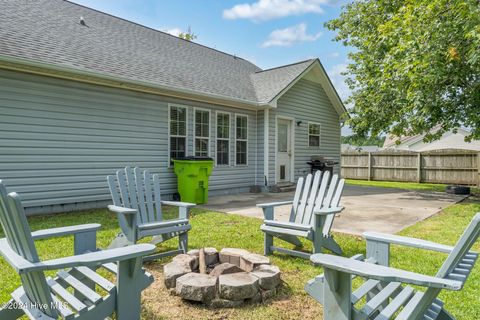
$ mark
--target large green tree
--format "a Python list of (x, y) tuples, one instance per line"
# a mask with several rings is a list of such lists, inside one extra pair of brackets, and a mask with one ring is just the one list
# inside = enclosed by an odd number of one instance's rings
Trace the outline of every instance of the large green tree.
[(427, 133), (427, 140), (438, 138), (445, 131), (463, 126), (472, 130), (468, 139), (480, 139), (480, 0), (359, 0), (345, 5), (339, 17), (325, 24), (328, 28), (337, 32), (335, 40), (354, 48), (349, 55), (351, 61), (346, 72), (348, 84), (352, 92), (349, 102), (353, 105), (350, 118), (347, 122), (358, 136), (375, 135), (390, 132), (397, 136)]

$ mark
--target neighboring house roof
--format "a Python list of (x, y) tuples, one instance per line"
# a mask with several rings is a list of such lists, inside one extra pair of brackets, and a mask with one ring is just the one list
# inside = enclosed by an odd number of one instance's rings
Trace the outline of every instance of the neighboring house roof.
[[(400, 144), (409, 143), (414, 143), (423, 140), (426, 134), (421, 134), (410, 136), (404, 136), (398, 137), (388, 133), (385, 139), (383, 147), (386, 148), (393, 147), (397, 145), (397, 141), (400, 141)], [(436, 125), (431, 131), (433, 133), (437, 132), (441, 127), (440, 125)]]
[[(399, 138), (400, 142), (398, 145), (394, 142), (398, 140), (389, 135), (384, 144), (384, 148), (406, 149), (407, 150), (424, 151), (442, 149), (455, 149), (476, 150), (480, 150), (480, 140), (474, 140), (470, 142), (465, 142), (463, 138), (470, 134), (469, 130), (462, 128), (458, 128), (456, 133), (451, 130), (444, 133), (439, 139), (429, 142), (423, 142), (425, 134)], [(440, 128), (438, 126), (431, 130), (435, 132)], [(387, 139), (389, 140), (387, 145)]]
[(391, 134), (387, 134), (385, 139), (384, 142), (383, 146), (384, 148), (388, 148), (395, 145), (397, 140), (399, 139), (398, 137)]
[[(60, 71), (79, 72), (84, 76), (95, 76), (162, 89), (217, 98), (257, 106), (270, 104), (285, 88), (293, 83), (310, 67), (317, 61), (323, 71), (318, 58), (268, 70), (263, 70), (247, 60), (153, 29), (64, 0), (39, 0), (35, 1), (11, 0), (0, 3), (0, 62), (22, 64), (35, 63), (34, 67), (60, 68)], [(333, 92), (330, 97), (339, 113), (347, 112), (330, 82), (325, 90)], [(85, 25), (79, 23), (82, 17)]]

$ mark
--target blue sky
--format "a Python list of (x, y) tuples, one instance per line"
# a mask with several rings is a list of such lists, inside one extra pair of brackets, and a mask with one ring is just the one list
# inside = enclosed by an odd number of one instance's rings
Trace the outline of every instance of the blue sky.
[(185, 31), (189, 25), (198, 37), (195, 41), (204, 45), (247, 59), (264, 69), (295, 62), (315, 57), (319, 57), (342, 98), (346, 98), (349, 92), (340, 74), (346, 67), (348, 49), (333, 40), (334, 34), (323, 26), (325, 22), (340, 15), (342, 1), (336, 0), (194, 0), (72, 0), (74, 2), (160, 30), (176, 34), (180, 31)]

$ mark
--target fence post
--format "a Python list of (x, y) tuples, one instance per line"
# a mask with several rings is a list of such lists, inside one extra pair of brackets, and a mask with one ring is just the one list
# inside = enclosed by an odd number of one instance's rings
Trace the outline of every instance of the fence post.
[(417, 156), (417, 182), (420, 183), (421, 181), (421, 153), (419, 152)]
[(477, 185), (480, 189), (480, 153), (477, 153), (477, 169), (478, 167), (477, 172), (478, 170), (477, 175)]
[(368, 180), (370, 181), (372, 177), (372, 172), (371, 168), (372, 170), (371, 156), (371, 152), (368, 152)]

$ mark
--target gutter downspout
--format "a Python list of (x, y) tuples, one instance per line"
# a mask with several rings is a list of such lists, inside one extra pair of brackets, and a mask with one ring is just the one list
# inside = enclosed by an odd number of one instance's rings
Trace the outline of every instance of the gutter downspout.
[(264, 111), (264, 184), (265, 190), (267, 190), (268, 184), (268, 180), (269, 160), (269, 110), (267, 107)]
[(258, 184), (257, 178), (258, 176), (258, 110), (256, 110), (255, 113), (255, 170), (254, 185), (257, 186)]

